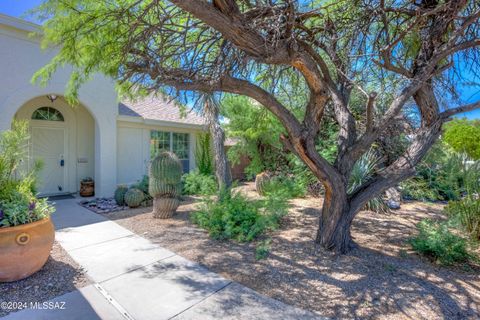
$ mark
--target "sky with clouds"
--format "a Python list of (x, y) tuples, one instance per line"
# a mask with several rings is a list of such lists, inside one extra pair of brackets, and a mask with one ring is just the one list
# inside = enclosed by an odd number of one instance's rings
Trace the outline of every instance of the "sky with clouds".
[[(34, 18), (25, 13), (29, 10), (40, 4), (43, 0), (0, 0), (0, 13), (24, 19), (33, 22), (37, 22), (33, 19)], [(460, 88), (461, 90), (461, 95), (464, 100), (468, 102), (472, 102), (480, 100), (480, 89), (478, 85)], [(476, 110), (467, 114), (467, 118), (473, 118), (480, 119), (480, 110)]]

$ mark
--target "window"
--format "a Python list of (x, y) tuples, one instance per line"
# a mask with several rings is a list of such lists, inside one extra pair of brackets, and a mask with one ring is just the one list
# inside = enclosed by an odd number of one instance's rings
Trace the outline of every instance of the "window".
[(151, 130), (151, 144), (150, 148), (151, 158), (160, 152), (165, 151), (172, 151), (178, 156), (182, 163), (184, 173), (189, 171), (189, 133), (176, 133), (159, 131)]
[(63, 122), (64, 118), (62, 114), (56, 109), (51, 107), (41, 107), (34, 111), (32, 115), (32, 119), (35, 120), (60, 121)]

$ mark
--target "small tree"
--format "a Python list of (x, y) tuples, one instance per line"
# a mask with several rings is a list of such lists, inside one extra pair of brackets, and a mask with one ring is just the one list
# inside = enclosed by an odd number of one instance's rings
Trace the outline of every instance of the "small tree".
[[(46, 17), (44, 44), (61, 46), (55, 58), (33, 77), (46, 82), (58, 67), (68, 63), (74, 67), (67, 95), (74, 96), (80, 84), (87, 80), (92, 73), (100, 71), (117, 79), (123, 91), (140, 86), (147, 90), (156, 91), (166, 87), (190, 97), (197, 92), (224, 92), (247, 96), (257, 101), (275, 115), (286, 129), (282, 139), (285, 146), (300, 158), (326, 189), (316, 242), (328, 249), (346, 253), (351, 246), (350, 226), (355, 216), (368, 200), (414, 174), (416, 166), (440, 134), (442, 124), (454, 115), (480, 107), (478, 102), (453, 107), (462, 70), (461, 65), (469, 65), (474, 77), (479, 70), (480, 22), (480, 3), (476, 0), (437, 1), (433, 0), (263, 1), (207, 0), (113, 0), (108, 2), (93, 0), (47, 0), (38, 10)], [(385, 167), (349, 193), (348, 182), (355, 163), (383, 136), (399, 134), (389, 129), (412, 109), (416, 124), (408, 138), (409, 143), (402, 152)], [(333, 163), (329, 163), (316, 148), (316, 141), (321, 130), (322, 120), (330, 114), (339, 127), (337, 135), (338, 152)], [(306, 101), (303, 116), (296, 116), (288, 106), (299, 97)], [(364, 108), (353, 108), (352, 98), (361, 97)]]

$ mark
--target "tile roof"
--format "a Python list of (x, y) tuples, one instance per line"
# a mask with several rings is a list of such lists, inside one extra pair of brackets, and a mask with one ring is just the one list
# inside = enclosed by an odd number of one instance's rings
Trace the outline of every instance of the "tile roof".
[(194, 111), (187, 108), (186, 107), (184, 115), (180, 107), (175, 102), (160, 96), (150, 95), (144, 98), (134, 101), (127, 100), (119, 102), (119, 115), (123, 116), (138, 117), (150, 120), (157, 120), (176, 123), (199, 125), (205, 125), (205, 119)]

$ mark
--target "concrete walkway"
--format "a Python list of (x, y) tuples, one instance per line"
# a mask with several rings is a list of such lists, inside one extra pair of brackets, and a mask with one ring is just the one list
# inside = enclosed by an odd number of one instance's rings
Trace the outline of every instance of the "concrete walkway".
[(93, 284), (76, 291), (64, 295), (51, 300), (61, 309), (25, 310), (11, 314), (2, 319), (70, 319), (131, 319), (141, 320), (180, 319), (322, 319), (313, 313), (284, 304), (222, 277), (195, 263), (181, 257), (137, 235), (113, 222), (82, 207), (77, 204), (78, 199), (70, 199), (57, 201), (57, 212), (52, 216), (56, 229), (56, 239), (78, 264), (84, 267)]

